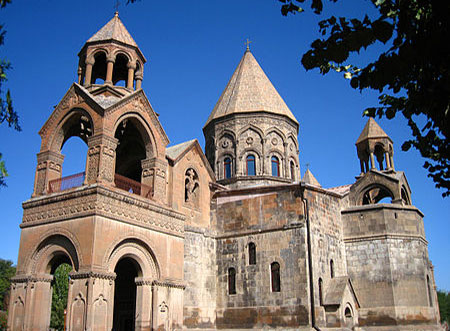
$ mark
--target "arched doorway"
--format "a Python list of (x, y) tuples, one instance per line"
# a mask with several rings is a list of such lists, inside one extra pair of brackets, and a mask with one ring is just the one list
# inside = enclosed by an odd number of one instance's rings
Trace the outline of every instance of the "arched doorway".
[(118, 262), (114, 270), (116, 274), (114, 296), (113, 327), (113, 331), (131, 331), (135, 330), (136, 305), (137, 289), (135, 279), (142, 272), (137, 262), (131, 258), (125, 257)]

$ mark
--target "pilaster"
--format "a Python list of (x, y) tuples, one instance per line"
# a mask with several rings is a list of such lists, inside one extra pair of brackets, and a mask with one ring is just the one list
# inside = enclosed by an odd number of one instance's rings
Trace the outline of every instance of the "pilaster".
[(50, 180), (61, 178), (62, 168), (62, 164), (65, 157), (60, 153), (52, 151), (45, 151), (37, 154), (37, 164), (34, 187), (33, 197), (36, 196), (46, 194), (48, 190), (48, 184)]
[(153, 198), (158, 201), (164, 203), (166, 202), (166, 184), (167, 167), (168, 165), (167, 160), (154, 157), (147, 159), (141, 161), (142, 167), (142, 172), (141, 183), (152, 188), (153, 190)]
[(86, 173), (86, 178), (85, 180), (88, 185), (96, 182), (100, 182), (113, 185), (114, 181), (115, 167), (115, 154), (118, 140), (110, 136), (103, 134), (99, 134), (88, 138), (88, 151)]

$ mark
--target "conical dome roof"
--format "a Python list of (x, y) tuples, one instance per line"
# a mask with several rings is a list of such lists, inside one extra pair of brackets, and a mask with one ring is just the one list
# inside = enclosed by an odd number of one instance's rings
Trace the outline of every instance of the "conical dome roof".
[(367, 140), (373, 138), (387, 138), (391, 140), (390, 138), (378, 124), (372, 117), (370, 117), (356, 142), (356, 144), (358, 144), (365, 140)]
[(136, 43), (121, 21), (119, 17), (118, 12), (116, 12), (113, 18), (97, 32), (86, 42), (88, 43), (93, 42), (113, 40), (138, 48)]
[(257, 112), (262, 111), (285, 116), (298, 124), (296, 119), (285, 103), (260, 66), (250, 51), (247, 50), (244, 55), (209, 117), (205, 125), (206, 126), (213, 120), (231, 114)]

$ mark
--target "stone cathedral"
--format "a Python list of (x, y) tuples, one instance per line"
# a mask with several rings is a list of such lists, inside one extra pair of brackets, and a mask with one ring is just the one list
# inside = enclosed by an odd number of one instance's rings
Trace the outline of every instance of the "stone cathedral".
[[(23, 203), (23, 215), (17, 273), (12, 282), (9, 310), (8, 330), (49, 330), (55, 268), (64, 263), (71, 264), (66, 320), (66, 330), (215, 330), (219, 329), (346, 330), (438, 330), (439, 313), (432, 265), (429, 259), (421, 211), (412, 205), (412, 195), (405, 174), (394, 167), (393, 140), (370, 118), (355, 143), (361, 170), (353, 184), (324, 189), (309, 170), (300, 178), (298, 133), (299, 124), (248, 48), (204, 125), (205, 151), (195, 139), (171, 147), (167, 135), (141, 86), (146, 58), (117, 15), (86, 42), (79, 53), (78, 80), (70, 87), (39, 132), (42, 141), (37, 160), (34, 188), (31, 198)], [(67, 140), (73, 136), (80, 137), (88, 147), (84, 172), (63, 178), (64, 159), (61, 150)]]

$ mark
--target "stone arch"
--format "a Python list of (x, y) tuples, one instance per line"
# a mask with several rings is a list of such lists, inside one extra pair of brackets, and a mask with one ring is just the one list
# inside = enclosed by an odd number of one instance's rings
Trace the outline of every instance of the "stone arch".
[(67, 111), (58, 124), (55, 129), (50, 144), (50, 150), (56, 152), (60, 152), (65, 142), (70, 138), (74, 136), (80, 137), (87, 145), (88, 143), (87, 139), (95, 133), (96, 129), (94, 125), (93, 117), (89, 111), (81, 107), (74, 107)]
[(404, 185), (402, 185), (401, 190), (401, 196), (403, 204), (407, 205), (411, 205), (411, 199), (408, 191)]
[(115, 173), (119, 175), (140, 183), (142, 179), (142, 161), (152, 159), (156, 153), (155, 141), (151, 130), (142, 117), (137, 113), (132, 112), (122, 115), (117, 121), (114, 128), (114, 136), (118, 141), (118, 145), (116, 149), (115, 160)]
[(30, 257), (29, 263), (26, 268), (27, 272), (31, 274), (41, 274), (45, 273), (50, 274), (60, 261), (70, 263), (74, 271), (78, 271), (83, 262), (78, 241), (65, 229), (56, 229), (48, 232), (42, 236), (36, 248), (33, 252)]
[(272, 166), (273, 157), (275, 157), (278, 161), (278, 176), (276, 177), (286, 177), (285, 174), (285, 159), (283, 154), (277, 149), (270, 149), (267, 153), (267, 162), (268, 168), (269, 168), (267, 173), (273, 176), (272, 169), (273, 164)]
[(255, 157), (255, 175), (260, 175), (263, 173), (262, 164), (262, 155), (255, 149), (251, 148), (247, 148), (241, 151), (239, 158), (241, 161), (241, 170), (243, 175), (247, 175), (247, 160), (246, 160), (249, 155), (254, 155)]
[(105, 264), (109, 272), (113, 272), (118, 262), (123, 258), (128, 257), (134, 260), (139, 265), (140, 271), (139, 277), (154, 279), (160, 279), (160, 268), (157, 261), (158, 261), (153, 251), (146, 242), (140, 239), (136, 238), (135, 233), (129, 237), (123, 239), (119, 242), (114, 244), (105, 256), (106, 259)]
[(275, 133), (280, 136), (283, 142), (283, 144), (286, 140), (286, 136), (279, 128), (275, 127), (272, 127), (266, 130), (266, 132), (265, 137), (269, 136), (271, 133)]
[(359, 205), (373, 204), (377, 203), (384, 198), (388, 197), (392, 199), (396, 199), (394, 193), (387, 187), (378, 183), (376, 183), (371, 185), (367, 186), (361, 190), (358, 196), (357, 200)]
[(355, 314), (352, 305), (348, 302), (347, 302), (344, 307), (343, 311), (341, 312), (343, 313), (342, 320), (343, 320), (346, 327), (351, 328), (355, 325)]
[(132, 61), (132, 56), (127, 52), (122, 49), (118, 49), (113, 51), (112, 56), (115, 58), (117, 58), (118, 55), (122, 55), (126, 57), (129, 60), (127, 61)]
[(107, 66), (107, 62), (108, 52), (102, 49), (97, 49), (92, 55), (88, 57), (88, 61), (89, 60), (94, 63), (93, 64), (92, 71), (91, 80), (88, 84), (94, 84), (96, 83), (96, 79), (100, 79), (104, 81), (106, 80)]
[[(236, 171), (235, 164), (236, 166), (236, 162), (234, 154), (226, 152), (225, 152), (218, 157), (217, 164), (218, 173), (217, 174), (218, 179), (225, 179), (230, 178), (234, 176)], [(227, 169), (226, 171), (227, 164), (226, 166), (225, 162), (228, 158), (230, 162), (229, 169), (230, 170), (229, 177), (227, 177), (226, 173)]]
[(297, 180), (299, 175), (298, 166), (296, 159), (295, 157), (290, 156), (287, 161), (288, 162), (289, 172), (289, 176), (292, 180), (296, 181)]
[(255, 132), (259, 135), (260, 139), (262, 140), (264, 136), (264, 132), (259, 128), (251, 124), (249, 124), (245, 126), (238, 132), (237, 137), (237, 139), (240, 139), (241, 137), (246, 131), (251, 130)]
[(139, 113), (135, 112), (129, 112), (120, 116), (116, 121), (113, 128), (113, 132), (115, 133), (124, 120), (131, 120), (129, 119), (135, 120), (138, 124), (137, 128), (143, 139), (145, 144), (146, 155), (147, 159), (152, 157), (157, 156), (157, 150), (155, 142), (155, 138), (151, 128), (149, 126), (146, 121)]
[(124, 82), (124, 86), (126, 86), (127, 81), (128, 77), (128, 67), (129, 65), (132, 61), (131, 56), (126, 52), (122, 50), (117, 50), (114, 54), (115, 61), (114, 64), (112, 75), (112, 81), (113, 85), (117, 85), (118, 82), (122, 81)]
[(295, 136), (291, 133), (290, 132), (287, 136), (286, 142), (289, 144), (290, 143), (292, 143), (294, 147), (295, 150), (293, 151), (289, 151), (290, 153), (294, 153), (294, 151), (296, 155), (298, 152), (298, 142)]

